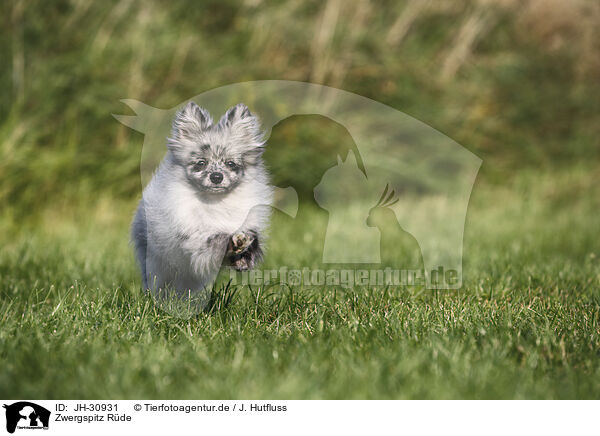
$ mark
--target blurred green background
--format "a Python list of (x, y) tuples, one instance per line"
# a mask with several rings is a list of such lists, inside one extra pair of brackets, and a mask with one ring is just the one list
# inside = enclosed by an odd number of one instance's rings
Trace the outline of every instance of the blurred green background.
[[(132, 97), (156, 107), (168, 108), (211, 88), (242, 81), (268, 79), (309, 81), (336, 87), (380, 101), (421, 120), (456, 140), (484, 160), (478, 183), (504, 184), (520, 171), (553, 171), (582, 165), (594, 184), (600, 149), (600, 4), (593, 0), (396, 1), (232, 1), (172, 2), (123, 0), (102, 2), (15, 0), (1, 3), (0, 66), (0, 199), (4, 224), (35, 222), (43, 212), (53, 211), (59, 216), (75, 208), (94, 208), (113, 203), (131, 204), (140, 194), (139, 160), (143, 136), (119, 124), (110, 114), (132, 114), (119, 100)], [(273, 132), (273, 139), (291, 144), (322, 139), (324, 148), (345, 132), (326, 120), (292, 121)], [(279, 171), (299, 174), (294, 159), (285, 156), (273, 164)]]

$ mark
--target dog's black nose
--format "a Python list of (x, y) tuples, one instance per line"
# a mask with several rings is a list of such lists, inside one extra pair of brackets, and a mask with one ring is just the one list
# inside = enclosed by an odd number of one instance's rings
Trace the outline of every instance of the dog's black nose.
[(210, 179), (212, 183), (217, 184), (221, 183), (223, 179), (223, 174), (218, 172), (215, 172), (210, 174)]

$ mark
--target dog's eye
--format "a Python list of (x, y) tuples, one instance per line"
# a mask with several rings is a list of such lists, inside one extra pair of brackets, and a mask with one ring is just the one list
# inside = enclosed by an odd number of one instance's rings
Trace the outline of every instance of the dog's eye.
[(194, 169), (195, 171), (199, 171), (203, 169), (206, 165), (206, 160), (200, 160), (194, 164)]
[(226, 164), (230, 169), (234, 169), (237, 168), (237, 164), (233, 161), (227, 161)]

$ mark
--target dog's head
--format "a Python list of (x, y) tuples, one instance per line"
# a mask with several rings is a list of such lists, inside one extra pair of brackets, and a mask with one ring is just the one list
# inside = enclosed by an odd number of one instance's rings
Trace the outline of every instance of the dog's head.
[(264, 141), (258, 120), (243, 103), (229, 109), (215, 125), (208, 111), (190, 101), (175, 117), (172, 126), (171, 136), (166, 144), (176, 163), (183, 168), (190, 183), (200, 191), (212, 194), (221, 194), (229, 192), (239, 185), (250, 170), (261, 162), (261, 156), (264, 149)]

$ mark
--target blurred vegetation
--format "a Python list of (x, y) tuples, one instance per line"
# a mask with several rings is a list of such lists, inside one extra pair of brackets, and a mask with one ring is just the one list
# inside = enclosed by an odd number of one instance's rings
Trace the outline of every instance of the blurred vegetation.
[[(380, 101), (411, 115), (440, 130), (483, 158), (482, 180), (498, 184), (524, 168), (541, 168), (551, 171), (559, 167), (582, 164), (597, 173), (600, 130), (600, 6), (596, 0), (489, 0), (445, 2), (441, 0), (357, 0), (351, 7), (340, 0), (315, 1), (219, 0), (169, 2), (129, 0), (90, 2), (83, 0), (15, 0), (1, 3), (0, 62), (0, 200), (3, 214), (18, 219), (35, 216), (45, 207), (96, 204), (99, 195), (109, 199), (130, 201), (140, 195), (139, 160), (142, 136), (113, 120), (111, 113), (131, 113), (119, 100), (132, 97), (156, 107), (169, 108), (206, 90), (234, 82), (263, 79), (282, 79), (308, 81), (338, 87)], [(296, 126), (272, 132), (277, 141), (300, 144), (303, 139), (323, 137), (322, 132)], [(287, 158), (272, 164), (297, 175), (302, 174), (297, 161)], [(318, 162), (319, 154), (301, 157), (303, 162)], [(314, 128), (326, 130), (328, 124), (317, 121)], [(331, 133), (324, 143), (336, 143)]]

